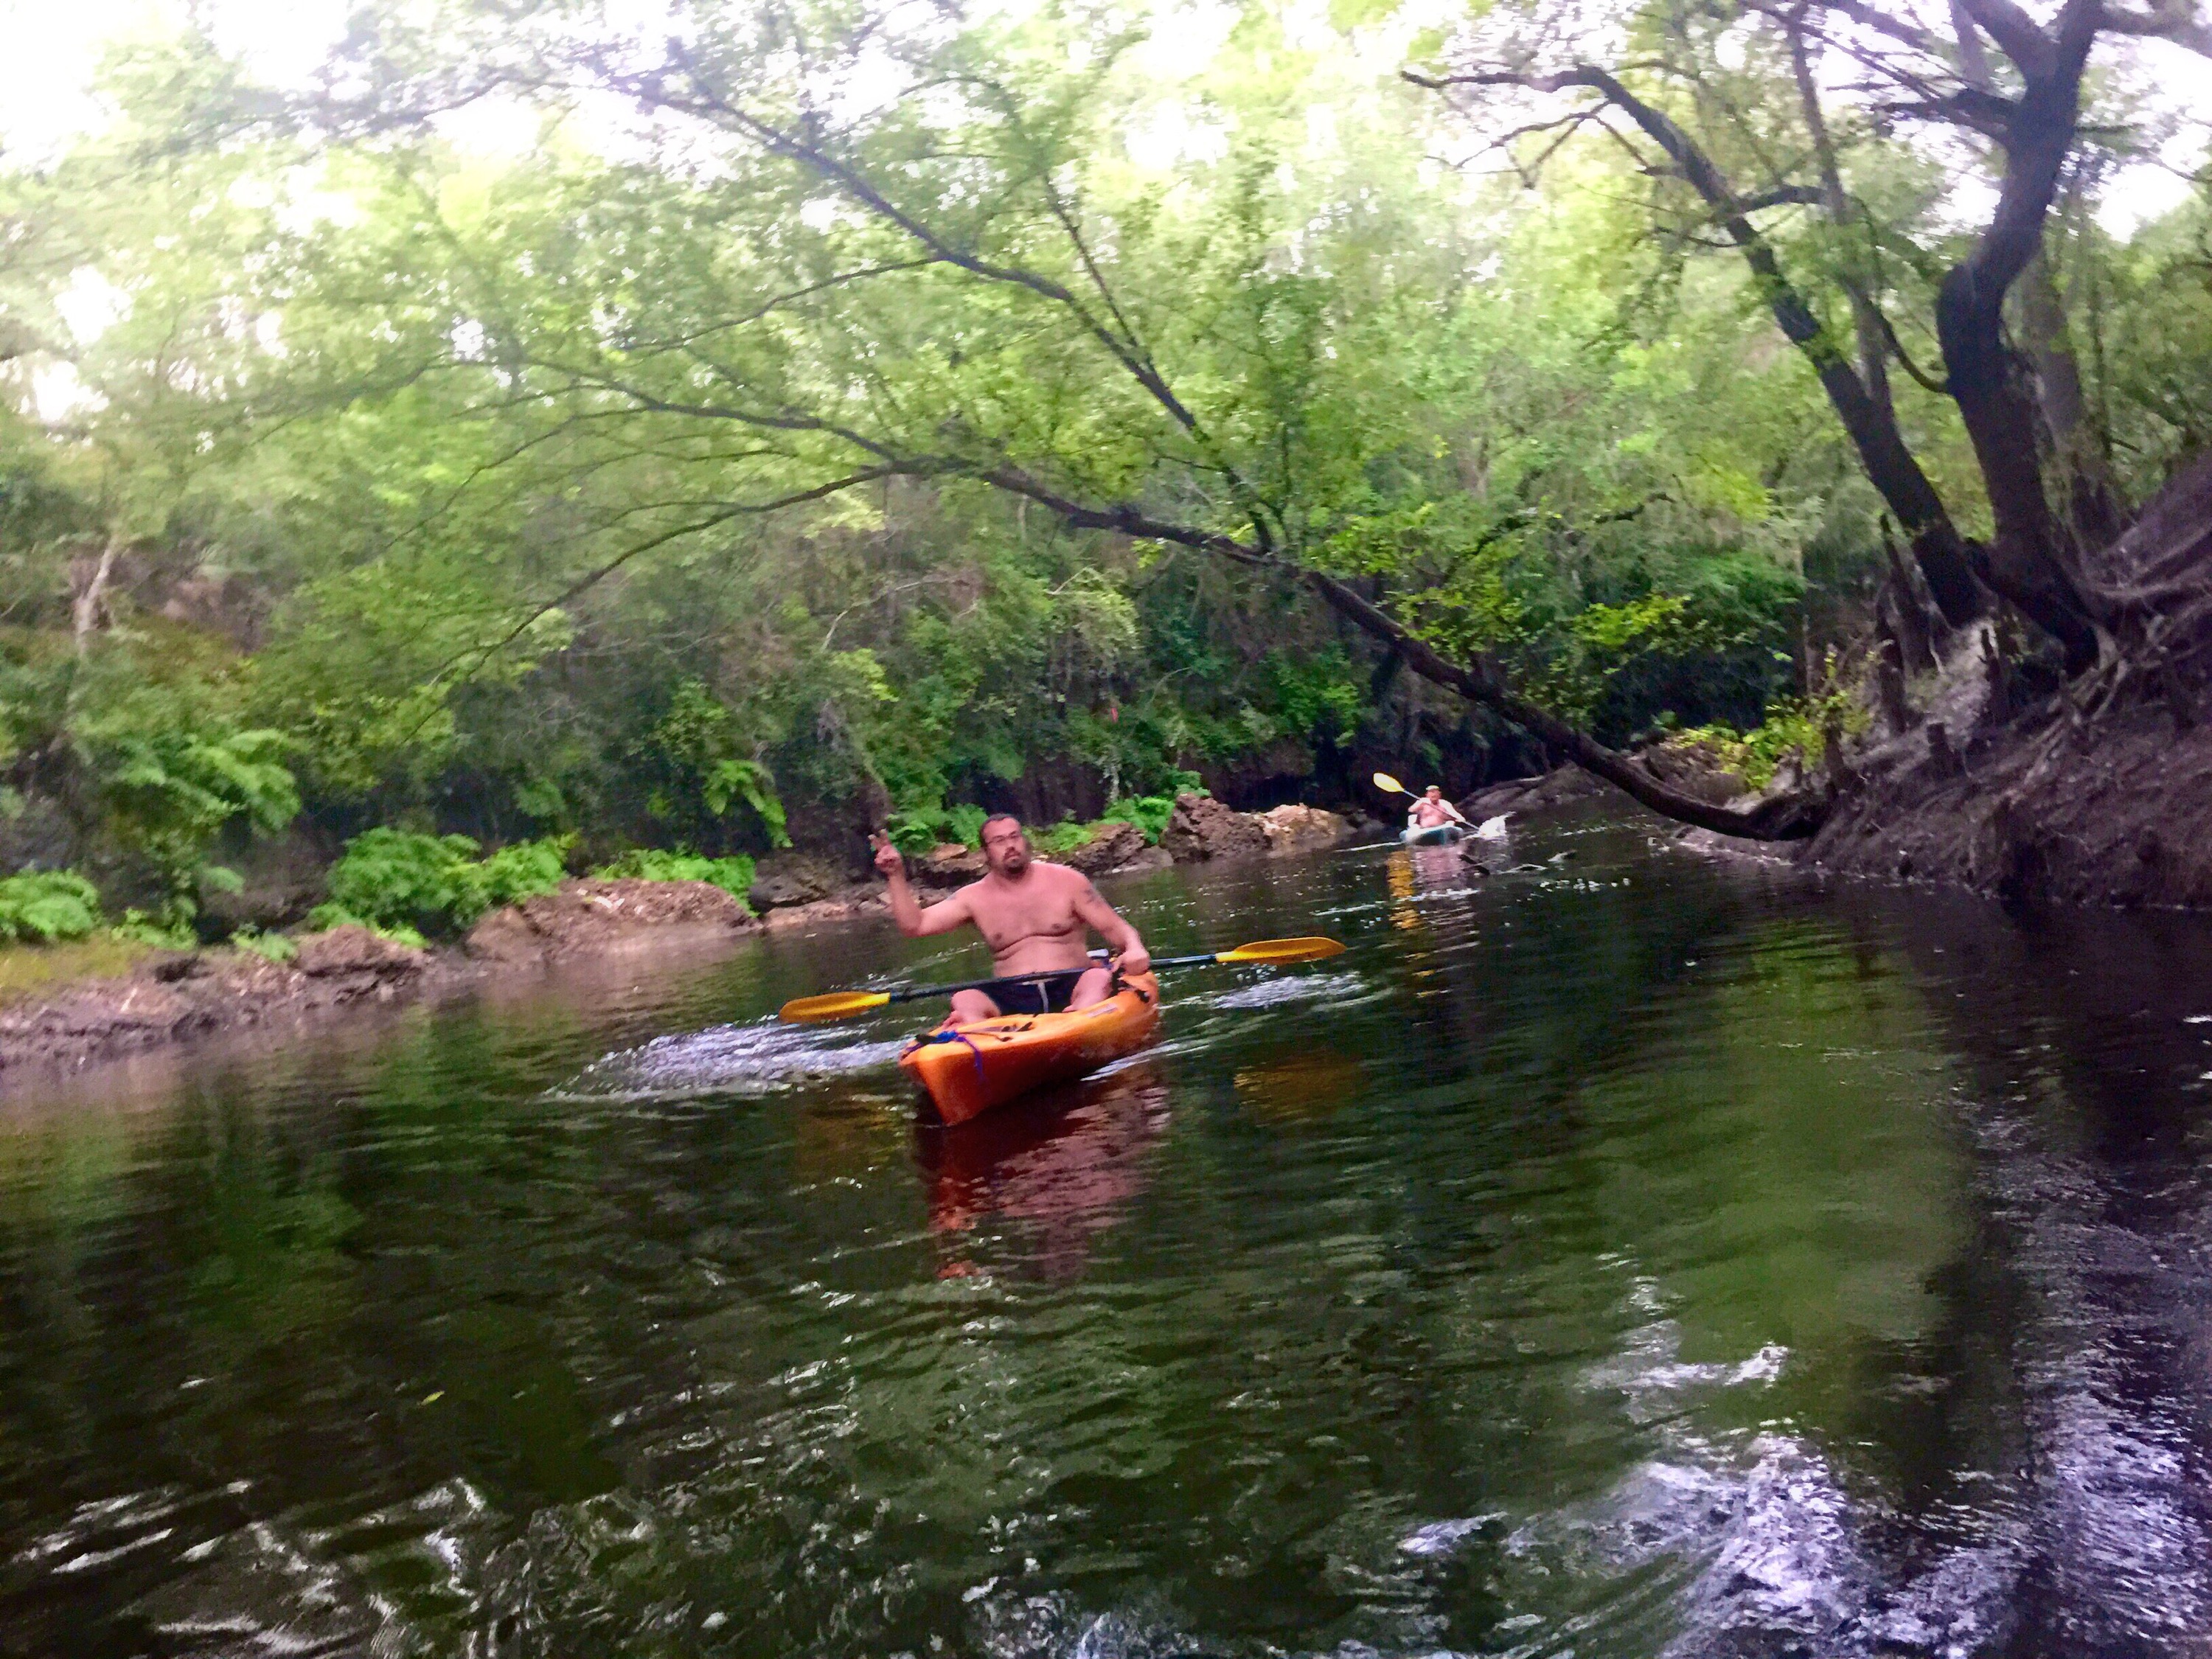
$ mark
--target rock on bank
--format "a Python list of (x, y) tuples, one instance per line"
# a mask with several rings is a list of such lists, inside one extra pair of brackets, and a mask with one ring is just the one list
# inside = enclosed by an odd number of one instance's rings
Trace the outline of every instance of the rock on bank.
[(554, 890), (494, 911), (476, 923), (464, 945), (471, 958), (510, 965), (546, 963), (581, 955), (604, 955), (646, 946), (655, 950), (695, 941), (710, 945), (758, 927), (739, 900), (708, 882), (622, 879), (568, 880)]
[(1238, 812), (1211, 797), (1186, 792), (1176, 798), (1173, 814), (1158, 844), (1177, 864), (1322, 851), (1349, 838), (1352, 832), (1350, 822), (1337, 814), (1313, 807), (1293, 805), (1279, 806), (1261, 814)]

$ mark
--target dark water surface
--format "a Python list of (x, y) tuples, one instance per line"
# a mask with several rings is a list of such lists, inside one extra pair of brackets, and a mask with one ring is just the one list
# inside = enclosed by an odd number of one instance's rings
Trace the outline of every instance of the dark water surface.
[(1371, 850), (1212, 874), (1167, 871), (1113, 889), (1159, 950), (1329, 930), (1351, 951), (1291, 974), (1194, 971), (1173, 981), (1164, 1045), (1107, 1078), (951, 1132), (922, 1126), (887, 1058), (913, 1016), (793, 1030), (763, 1019), (781, 999), (886, 970), (938, 976), (973, 957), (869, 931), (764, 942), (714, 966), (529, 985), (260, 1050), (200, 1054), (0, 1100), (0, 1651), (11, 1655), (665, 1655), (2204, 1654), (2211, 1639), (2212, 935), (2202, 923), (2085, 915), (2021, 925), (1975, 902), (1706, 869), (1599, 822), (1526, 836), (1516, 857), (1573, 860), (1468, 889), (1445, 853)]

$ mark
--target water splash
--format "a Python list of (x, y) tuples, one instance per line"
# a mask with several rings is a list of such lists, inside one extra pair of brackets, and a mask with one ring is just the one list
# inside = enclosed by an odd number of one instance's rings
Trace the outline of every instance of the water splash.
[(1194, 1000), (1187, 1006), (1218, 1010), (1256, 1009), (1321, 1000), (1340, 1000), (1365, 989), (1364, 981), (1354, 973), (1286, 975), (1268, 979), (1214, 995)]
[(892, 1063), (906, 1039), (837, 1038), (822, 1029), (763, 1021), (664, 1036), (635, 1048), (604, 1055), (549, 1098), (600, 1102), (648, 1101), (704, 1095), (747, 1097), (778, 1092), (822, 1079), (875, 1070)]

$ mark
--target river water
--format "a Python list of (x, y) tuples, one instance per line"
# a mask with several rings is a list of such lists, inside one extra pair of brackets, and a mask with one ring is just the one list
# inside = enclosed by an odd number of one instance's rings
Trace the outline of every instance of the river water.
[(1468, 882), (1448, 853), (1379, 848), (1109, 884), (1157, 951), (1328, 930), (1350, 951), (1304, 970), (1186, 970), (1171, 981), (1164, 1044), (1109, 1076), (950, 1132), (923, 1125), (889, 1059), (915, 1014), (800, 1030), (764, 1018), (781, 998), (878, 975), (959, 977), (974, 953), (872, 929), (760, 941), (721, 963), (499, 986), (475, 1003), (385, 1015), (273, 1047), (203, 1051), (0, 1098), (0, 1654), (729, 1656), (2203, 1655), (2211, 1641), (2212, 928), (2185, 921), (2073, 915), (2023, 923), (1972, 901), (1704, 866), (1596, 817), (1524, 836), (1510, 856), (1542, 868)]

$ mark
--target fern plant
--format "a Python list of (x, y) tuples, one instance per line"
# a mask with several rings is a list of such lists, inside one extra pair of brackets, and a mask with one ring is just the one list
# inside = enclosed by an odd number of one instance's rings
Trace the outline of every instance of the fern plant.
[(20, 873), (0, 880), (0, 943), (57, 943), (86, 938), (98, 929), (101, 921), (99, 891), (90, 881), (71, 871)]
[(756, 861), (744, 854), (714, 859), (685, 852), (652, 848), (634, 848), (592, 872), (601, 878), (639, 878), (655, 881), (703, 881), (730, 893), (750, 911), (747, 896), (756, 876)]
[(309, 925), (318, 930), (354, 922), (387, 931), (407, 929), (424, 937), (450, 936), (465, 931), (489, 909), (556, 888), (562, 878), (568, 841), (565, 836), (512, 845), (479, 860), (477, 842), (459, 834), (439, 836), (379, 826), (354, 837), (326, 877), (330, 902), (311, 912)]

